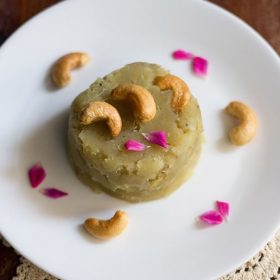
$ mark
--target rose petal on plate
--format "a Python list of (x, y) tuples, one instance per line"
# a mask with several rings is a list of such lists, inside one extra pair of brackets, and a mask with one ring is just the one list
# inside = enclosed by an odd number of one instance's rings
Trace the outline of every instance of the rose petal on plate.
[(42, 183), (46, 176), (46, 172), (44, 168), (40, 165), (38, 164), (34, 164), (28, 171), (28, 175), (30, 183), (32, 187), (32, 188), (36, 188)]
[(164, 148), (166, 148), (168, 147), (167, 143), (167, 139), (166, 132), (164, 131), (153, 131), (151, 132), (142, 134), (145, 138), (145, 139), (151, 143), (158, 145)]
[(189, 60), (193, 58), (193, 54), (189, 52), (179, 49), (177, 50), (172, 53), (172, 57), (176, 60)]
[(199, 216), (199, 219), (204, 222), (210, 225), (214, 225), (221, 224), (223, 221), (223, 217), (219, 212), (214, 210), (209, 210), (211, 211), (208, 211)]
[(56, 188), (47, 188), (40, 190), (41, 193), (48, 197), (52, 199), (57, 199), (68, 195), (68, 193), (60, 190)]
[(129, 151), (144, 151), (146, 149), (146, 145), (145, 145), (142, 143), (136, 140), (130, 139), (124, 144), (125, 149)]
[(193, 65), (192, 63), (194, 73), (198, 76), (205, 77), (207, 75), (208, 71), (208, 63), (207, 59), (200, 57), (195, 57), (193, 60)]
[(228, 202), (216, 201), (216, 204), (218, 212), (225, 218), (228, 217), (230, 208), (230, 206)]

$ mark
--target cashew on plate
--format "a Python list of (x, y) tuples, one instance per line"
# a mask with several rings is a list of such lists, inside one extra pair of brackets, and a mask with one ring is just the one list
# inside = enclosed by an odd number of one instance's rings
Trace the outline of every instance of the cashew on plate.
[(61, 88), (66, 86), (70, 83), (71, 79), (71, 70), (77, 68), (81, 67), (88, 63), (90, 59), (89, 55), (87, 53), (79, 52), (74, 52), (63, 56), (59, 59), (56, 62), (53, 66), (51, 70), (51, 76), (54, 83), (57, 87)]
[(123, 84), (125, 85), (120, 85), (113, 90), (111, 94), (111, 97), (116, 100), (126, 100), (130, 101), (133, 105), (134, 113), (135, 118), (142, 122), (147, 122), (151, 120), (155, 117), (156, 113), (156, 105), (153, 97), (151, 93), (146, 89), (145, 88), (138, 85), (132, 84)]
[(168, 90), (168, 89), (172, 90), (173, 94), (172, 95), (171, 105), (174, 110), (178, 112), (179, 111), (183, 109), (187, 104), (190, 98), (190, 92), (189, 88), (185, 82), (183, 80), (176, 76), (172, 75), (168, 75), (164, 76), (159, 76), (155, 78), (154, 83), (157, 86), (162, 90)]
[(105, 220), (100, 220), (95, 218), (91, 218), (87, 219), (84, 223), (85, 228), (88, 233), (96, 238), (104, 240), (110, 239), (119, 235), (125, 230), (128, 224), (128, 216), (126, 212), (118, 210), (111, 219)]
[(229, 137), (231, 142), (235, 145), (244, 145), (251, 141), (254, 137), (256, 135), (257, 127), (257, 118), (255, 112), (249, 107), (243, 103), (237, 101), (233, 101), (225, 108), (225, 112), (230, 115), (239, 120), (240, 124), (230, 130)]
[(81, 124), (86, 125), (88, 125), (98, 121), (106, 121), (107, 124), (110, 130), (113, 137), (115, 137), (119, 135), (121, 131), (122, 125), (122, 121), (120, 116), (119, 113), (115, 107), (106, 102), (101, 101), (97, 101), (95, 102), (91, 102), (86, 105), (82, 110), (80, 116), (80, 120)]

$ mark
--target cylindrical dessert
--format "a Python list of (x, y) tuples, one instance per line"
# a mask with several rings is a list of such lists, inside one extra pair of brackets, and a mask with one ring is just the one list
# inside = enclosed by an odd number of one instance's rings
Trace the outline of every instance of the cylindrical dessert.
[[(176, 190), (192, 173), (200, 154), (203, 137), (203, 130), (200, 110), (197, 101), (190, 93), (187, 97), (181, 96), (174, 98), (174, 91), (178, 87), (178, 94), (187, 89), (186, 85), (182, 86), (178, 81), (164, 89), (158, 79), (168, 76), (169, 72), (158, 65), (139, 62), (127, 65), (102, 78), (97, 79), (90, 87), (79, 95), (72, 103), (69, 121), (68, 142), (70, 159), (79, 178), (86, 184), (97, 190), (101, 190), (116, 197), (132, 202), (136, 202), (161, 198)], [(105, 121), (96, 122), (85, 125), (81, 120), (81, 115), (88, 104), (99, 101), (111, 104), (119, 113), (122, 123), (121, 131), (118, 135), (112, 136), (112, 132)], [(150, 93), (155, 103), (155, 115), (148, 120), (137, 118), (138, 111), (137, 102), (143, 102), (133, 98), (125, 100), (112, 96), (113, 90), (123, 85), (134, 85), (139, 86)], [(167, 147), (165, 148), (147, 141), (143, 135), (155, 131), (165, 131), (167, 136)], [(146, 149), (142, 151), (128, 151), (123, 145), (130, 139), (136, 140), (146, 145)], [(146, 110), (149, 104), (144, 104), (140, 110)], [(179, 106), (180, 101), (183, 106)]]

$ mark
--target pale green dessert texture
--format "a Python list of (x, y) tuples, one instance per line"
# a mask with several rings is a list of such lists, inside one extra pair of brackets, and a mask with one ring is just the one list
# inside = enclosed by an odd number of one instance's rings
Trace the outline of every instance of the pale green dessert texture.
[[(128, 201), (135, 202), (156, 199), (166, 196), (175, 190), (190, 176), (199, 157), (203, 140), (203, 130), (200, 110), (196, 99), (192, 96), (189, 102), (180, 113), (174, 112), (170, 105), (172, 91), (168, 90), (162, 91), (153, 84), (154, 77), (167, 75), (169, 72), (158, 65), (138, 62), (131, 64), (113, 72), (102, 79), (98, 79), (86, 90), (79, 95), (72, 103), (69, 121), (68, 141), (69, 153), (71, 161), (79, 178), (86, 184), (97, 190), (102, 190), (114, 196)], [(110, 98), (111, 91), (119, 84), (133, 83), (144, 87), (152, 93), (157, 107), (156, 117), (151, 121), (146, 123), (139, 123), (133, 116), (133, 107), (123, 101), (115, 101)], [(115, 106), (118, 110), (121, 116), (123, 124), (122, 130), (119, 136), (113, 138), (105, 122), (99, 122), (86, 126), (80, 125), (79, 116), (81, 109), (91, 101), (105, 101)], [(157, 130), (163, 130), (167, 132), (168, 148), (164, 148), (147, 142), (141, 134)], [(129, 139), (134, 139), (151, 146), (144, 151), (140, 152), (126, 151), (123, 144)]]

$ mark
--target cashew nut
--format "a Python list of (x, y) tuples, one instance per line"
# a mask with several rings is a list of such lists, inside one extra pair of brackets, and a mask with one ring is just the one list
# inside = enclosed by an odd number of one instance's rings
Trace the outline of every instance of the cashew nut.
[(121, 234), (124, 231), (128, 224), (128, 216), (126, 212), (118, 210), (111, 219), (107, 220), (101, 220), (94, 218), (85, 219), (84, 226), (88, 233), (95, 237), (99, 239), (103, 239), (104, 240), (109, 239)]
[(64, 87), (69, 84), (71, 80), (71, 76), (70, 71), (75, 68), (78, 68), (88, 63), (90, 59), (88, 54), (80, 52), (73, 52), (75, 53), (70, 53), (62, 57), (56, 61), (51, 70), (51, 74), (53, 82), (54, 82), (57, 87)]
[(86, 125), (88, 125), (98, 121), (102, 121), (105, 120), (107, 124), (110, 129), (112, 136), (114, 137), (118, 136), (121, 131), (122, 126), (122, 122), (121, 118), (117, 109), (108, 103), (101, 101), (97, 101), (95, 102), (91, 102), (86, 105), (82, 110), (81, 114), (80, 115), (80, 120), (81, 124)]
[(225, 112), (230, 115), (236, 118), (240, 121), (239, 125), (231, 129), (229, 134), (230, 140), (233, 144), (238, 145), (242, 145), (246, 144), (252, 140), (256, 133), (257, 127), (257, 119), (255, 114), (253, 110), (243, 103), (237, 101), (233, 101), (225, 108)]
[(151, 93), (146, 89), (141, 86), (133, 84), (123, 84), (125, 85), (120, 85), (112, 91), (111, 95), (113, 99), (118, 100), (123, 100), (127, 99), (129, 101), (133, 104), (134, 114), (135, 118), (142, 122), (147, 122), (151, 120), (155, 117), (156, 111), (156, 105), (153, 97)]
[(159, 76), (155, 78), (154, 83), (156, 85), (162, 90), (167, 90), (169, 89), (173, 91), (171, 103), (172, 108), (177, 112), (183, 109), (184, 106), (186, 106), (191, 96), (189, 88), (185, 82), (183, 80), (176, 76), (168, 74), (169, 75), (163, 76)]

